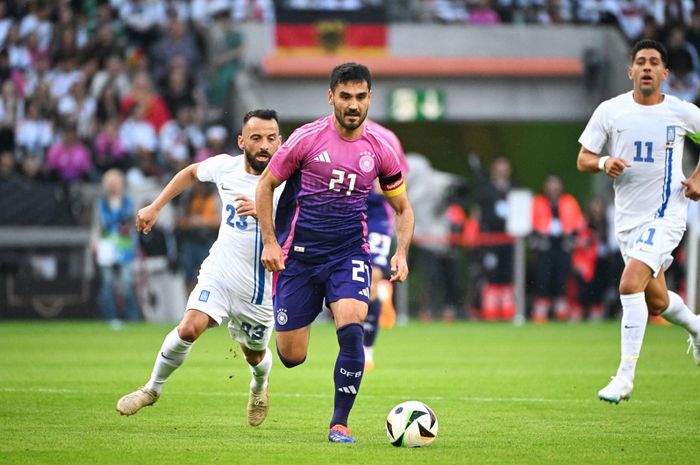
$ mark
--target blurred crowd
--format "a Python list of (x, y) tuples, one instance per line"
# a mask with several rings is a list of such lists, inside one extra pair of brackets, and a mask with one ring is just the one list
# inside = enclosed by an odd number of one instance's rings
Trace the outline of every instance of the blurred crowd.
[(232, 77), (238, 68), (244, 38), (235, 28), (231, 9), (227, 2), (109, 1), (0, 1), (0, 154), (3, 178), (21, 178), (25, 180), (52, 180), (67, 183), (82, 181), (99, 182), (102, 174), (113, 167), (126, 173), (130, 185), (137, 185), (149, 177), (162, 181), (188, 163), (222, 151), (229, 139), (221, 119)]
[[(412, 251), (414, 285), (419, 289), (419, 297), (412, 300), (420, 319), (510, 321), (516, 317), (515, 248), (515, 238), (509, 235), (507, 225), (510, 212), (509, 194), (519, 185), (514, 179), (510, 158), (498, 156), (484, 167), (476, 154), (469, 157), (470, 177), (465, 179), (426, 169), (427, 160), (417, 155), (409, 155), (409, 192), (417, 217), (415, 241)], [(620, 308), (618, 293), (619, 277), (624, 266), (613, 228), (614, 208), (609, 198), (594, 196), (584, 205), (568, 192), (561, 176), (551, 173), (543, 179), (541, 188), (533, 194), (531, 212), (532, 231), (523, 239), (525, 251), (525, 318), (539, 325), (551, 321), (598, 321), (619, 316)], [(685, 291), (685, 260), (683, 247), (679, 247), (667, 278), (683, 295)], [(411, 182), (411, 178), (429, 180), (430, 189), (423, 189), (421, 183)]]
[[(267, 0), (0, 0), (0, 195), (4, 198), (0, 221), (4, 224), (97, 224), (93, 248), (101, 276), (103, 317), (113, 319), (117, 308), (106, 302), (120, 300), (120, 310), (129, 318), (139, 318), (134, 296), (122, 292), (134, 282), (133, 262), (138, 255), (164, 258), (167, 268), (181, 268), (186, 288), (193, 284), (199, 266), (215, 237), (219, 219), (216, 192), (201, 185), (177, 201), (172, 231), (155, 232), (148, 238), (136, 237), (132, 218), (145, 199), (129, 197), (132, 191), (158, 189), (185, 165), (232, 149), (234, 138), (225, 115), (233, 78), (240, 69), (245, 38), (236, 25), (246, 21), (274, 23), (275, 2)], [(700, 90), (700, 7), (690, 0), (402, 0), (394, 3), (380, 0), (284, 0), (277, 5), (297, 9), (351, 10), (381, 7), (393, 12), (397, 4), (406, 5), (402, 20), (479, 25), (506, 23), (599, 23), (616, 25), (631, 42), (645, 36), (660, 40), (668, 46), (670, 75), (665, 91), (690, 101), (697, 101)], [(432, 231), (443, 231), (448, 240), (416, 245), (426, 263), (443, 269), (443, 274), (428, 274), (420, 307), (424, 316), (439, 311), (453, 319), (466, 306), (471, 316), (487, 319), (512, 319), (514, 304), (511, 273), (512, 243), (476, 244), (479, 233), (503, 233), (503, 197), (510, 187), (508, 161), (500, 158), (470, 191), (483, 193), (467, 206), (459, 189), (449, 193), (431, 225)], [(575, 226), (549, 238), (546, 225), (531, 238), (531, 264), (550, 253), (543, 262), (560, 264), (553, 270), (533, 265), (530, 272), (533, 319), (599, 317), (609, 311), (602, 307), (609, 259), (617, 253), (610, 241), (607, 207), (598, 199), (582, 212)], [(460, 251), (470, 247), (469, 290), (454, 279), (459, 275)], [(76, 199), (74, 187), (94, 186), (101, 198)], [(554, 178), (547, 180), (545, 191), (563, 189)], [(122, 288), (121, 297), (114, 294), (114, 286)], [(582, 245), (596, 243), (594, 250)], [(444, 229), (435, 228), (444, 219)]]

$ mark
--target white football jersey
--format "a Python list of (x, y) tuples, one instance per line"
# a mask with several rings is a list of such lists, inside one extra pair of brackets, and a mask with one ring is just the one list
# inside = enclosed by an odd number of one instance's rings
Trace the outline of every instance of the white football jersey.
[[(200, 277), (211, 276), (245, 300), (257, 305), (271, 306), (271, 274), (264, 269), (260, 259), (263, 246), (260, 228), (256, 218), (237, 214), (235, 197), (242, 194), (254, 201), (259, 176), (245, 172), (243, 155), (234, 156), (223, 154), (206, 159), (198, 164), (197, 176), (200, 181), (216, 183), (222, 201), (221, 222), (217, 239), (210, 250), (209, 256), (204, 260), (200, 270)], [(276, 189), (272, 208), (276, 206), (281, 189)]]
[(685, 177), (681, 167), (685, 136), (700, 142), (700, 109), (694, 105), (667, 94), (661, 103), (654, 105), (642, 105), (635, 102), (631, 91), (601, 103), (593, 114), (579, 140), (583, 147), (599, 155), (606, 146), (609, 155), (622, 158), (630, 164), (614, 182), (615, 200), (615, 228), (618, 233), (631, 230), (656, 218), (663, 218), (674, 226), (685, 228), (688, 202), (681, 182)]

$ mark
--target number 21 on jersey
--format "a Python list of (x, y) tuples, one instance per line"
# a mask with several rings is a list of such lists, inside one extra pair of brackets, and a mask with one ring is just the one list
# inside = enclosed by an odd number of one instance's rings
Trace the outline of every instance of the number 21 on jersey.
[(332, 173), (334, 177), (330, 179), (329, 184), (329, 190), (333, 190), (337, 192), (341, 192), (340, 186), (344, 186), (344, 181), (347, 176), (347, 188), (346, 195), (350, 195), (354, 189), (357, 175), (354, 173), (347, 173), (341, 170), (333, 169)]

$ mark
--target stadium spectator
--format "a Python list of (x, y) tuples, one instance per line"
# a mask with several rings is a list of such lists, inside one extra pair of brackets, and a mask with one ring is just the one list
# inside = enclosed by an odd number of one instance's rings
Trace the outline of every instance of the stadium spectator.
[(104, 60), (105, 64), (103, 68), (96, 72), (92, 79), (90, 87), (90, 95), (97, 100), (103, 93), (108, 86), (112, 86), (116, 93), (117, 98), (121, 99), (127, 95), (131, 86), (128, 75), (125, 68), (124, 61), (121, 55), (115, 53), (107, 56)]
[(687, 53), (689, 55), (691, 64), (691, 69), (696, 72), (700, 72), (700, 57), (698, 54), (698, 50), (689, 42), (685, 39), (685, 30), (683, 26), (679, 24), (671, 26), (668, 32), (667, 41), (668, 58), (675, 56), (683, 52)]
[(13, 130), (24, 117), (24, 99), (18, 94), (16, 84), (10, 79), (6, 79), (0, 86), (0, 128), (10, 128)]
[(119, 131), (119, 118), (113, 117), (103, 123), (95, 138), (93, 145), (95, 166), (99, 173), (102, 174), (108, 170), (116, 167), (125, 173), (133, 164), (133, 160), (129, 155), (121, 138)]
[[(700, 110), (693, 105), (661, 92), (661, 85), (668, 75), (666, 50), (660, 43), (644, 39), (631, 48), (629, 75), (633, 83), (633, 90), (601, 103), (595, 111), (579, 139), (581, 146), (577, 160), (577, 170), (586, 173), (604, 172), (615, 180), (615, 228), (625, 262), (619, 286), (620, 297), (623, 310), (621, 325), (621, 356), (618, 371), (609, 383), (597, 393), (599, 398), (615, 404), (630, 397), (649, 313), (658, 315), (688, 331), (695, 362), (700, 365), (700, 318), (687, 307), (680, 296), (667, 288), (665, 274), (673, 259), (671, 254), (681, 241), (686, 227), (688, 200), (700, 200), (700, 168), (696, 168), (690, 178), (685, 178), (682, 168), (684, 138), (700, 133)], [(610, 155), (599, 157), (605, 147)]]
[(663, 43), (665, 36), (665, 32), (661, 24), (657, 20), (655, 16), (651, 14), (646, 14), (643, 20), (643, 27), (642, 31), (640, 35), (640, 39), (650, 39), (659, 41)]
[(559, 175), (551, 174), (545, 178), (543, 193), (533, 196), (532, 215), (533, 232), (530, 239), (531, 248), (534, 252), (534, 275), (535, 281), (534, 300), (531, 318), (534, 323), (546, 323), (552, 306), (555, 319), (562, 321), (570, 317), (566, 297), (566, 286), (571, 274), (571, 256), (576, 234), (586, 223), (577, 200), (571, 194), (565, 193), (563, 183)]
[(56, 175), (61, 182), (72, 183), (81, 180), (86, 180), (92, 168), (92, 161), (87, 147), (80, 140), (78, 134), (78, 129), (76, 123), (71, 121), (64, 122), (62, 137), (49, 147), (46, 165), (49, 172)]
[(236, 28), (229, 11), (222, 2), (213, 2), (211, 13), (213, 19), (212, 23), (207, 29), (207, 36), (209, 63), (209, 78), (208, 99), (211, 106), (220, 109), (224, 106), (230, 96), (233, 78), (239, 70), (242, 64), (241, 60), (243, 52), (244, 38), (242, 32)]
[(167, 19), (166, 8), (166, 2), (159, 0), (155, 1), (135, 0), (125, 0), (119, 3), (119, 16), (124, 24), (126, 32), (130, 42), (134, 43), (139, 49), (145, 50), (149, 45), (154, 43), (160, 36), (160, 27), (166, 23)]
[[(515, 314), (515, 290), (513, 284), (513, 245), (506, 243), (498, 245), (484, 246), (475, 250), (475, 255), (481, 259), (481, 266), (484, 282), (481, 288), (481, 318), (485, 320), (511, 320)], [(475, 175), (479, 187), (476, 191), (476, 209), (475, 214), (478, 219), (480, 231), (486, 234), (497, 234), (505, 237), (508, 212), (507, 196), (513, 187), (512, 178), (512, 167), (509, 159), (502, 156), (495, 159), (491, 162), (488, 179), (483, 179), (481, 172), (480, 164), (476, 155), (470, 155), (470, 164)]]
[(165, 123), (171, 119), (171, 115), (165, 103), (162, 98), (153, 88), (151, 79), (147, 72), (142, 70), (137, 72), (134, 76), (132, 82), (132, 86), (129, 93), (120, 101), (120, 106), (123, 116), (130, 114), (131, 107), (138, 103), (142, 108), (144, 117), (153, 127), (157, 134)]
[(198, 162), (218, 154), (226, 152), (227, 138), (227, 131), (225, 127), (220, 125), (210, 126), (206, 131), (205, 144), (195, 155), (195, 161)]
[(180, 254), (180, 266), (184, 273), (188, 293), (192, 291), (196, 283), (196, 278), (202, 264), (217, 237), (218, 229), (221, 220), (220, 216), (218, 196), (208, 183), (195, 183), (184, 202), (183, 212), (177, 222), (176, 232)]
[(182, 106), (193, 107), (194, 111), (194, 120), (198, 125), (203, 121), (206, 111), (206, 97), (202, 89), (195, 80), (183, 57), (176, 56), (172, 58), (168, 72), (163, 82), (161, 83), (162, 95), (171, 115), (177, 115), (178, 109)]
[(167, 73), (172, 59), (178, 56), (184, 58), (187, 68), (195, 75), (200, 72), (201, 68), (199, 58), (202, 54), (203, 50), (200, 50), (192, 33), (189, 29), (186, 23), (181, 20), (175, 15), (171, 15), (169, 19), (165, 34), (152, 48), (149, 53), (151, 61), (151, 71), (154, 82), (159, 82), (164, 79)]
[(690, 22), (685, 32), (685, 38), (696, 50), (700, 51), (700, 8), (696, 8), (692, 13), (690, 17)]
[(98, 96), (96, 106), (96, 117), (98, 123), (103, 123), (108, 120), (116, 118), (116, 119), (121, 120), (121, 115), (120, 100), (117, 87), (110, 82), (105, 85)]
[[(145, 117), (145, 111), (143, 105), (139, 103), (135, 103), (131, 108), (131, 115), (122, 124), (119, 131), (119, 136), (126, 151), (133, 160), (143, 176), (159, 176), (163, 171), (161, 164), (157, 161), (157, 155), (158, 139), (156, 131), (152, 124)], [(131, 178), (129, 181), (131, 185)]]
[(55, 55), (57, 65), (56, 69), (50, 74), (50, 83), (51, 96), (55, 101), (67, 94), (74, 82), (84, 78), (83, 74), (78, 66), (78, 59), (77, 55)]
[(5, 44), (6, 38), (11, 25), (13, 24), (14, 20), (8, 13), (7, 2), (0, 2), (0, 47)]
[(194, 108), (188, 105), (180, 105), (177, 110), (176, 119), (169, 121), (161, 127), (159, 138), (159, 147), (167, 169), (172, 172), (176, 172), (193, 162), (195, 153), (204, 145), (204, 136), (194, 120)]
[[(123, 315), (132, 322), (140, 319), (140, 310), (137, 303), (135, 291), (135, 255), (136, 257), (133, 202), (130, 196), (125, 193), (124, 178), (119, 170), (113, 169), (106, 172), (102, 179), (103, 192), (96, 203), (95, 224), (93, 232), (93, 248), (100, 275), (99, 305), (100, 315), (117, 330), (120, 326), (118, 302), (123, 302)], [(118, 289), (123, 299), (117, 298)]]
[(572, 264), (577, 285), (577, 301), (573, 303), (570, 316), (570, 321), (579, 321), (585, 318), (593, 322), (601, 321), (605, 315), (604, 300), (606, 296), (609, 281), (611, 276), (609, 272), (611, 264), (609, 260), (610, 250), (607, 244), (609, 229), (605, 202), (599, 197), (595, 197), (589, 202), (586, 214), (586, 226), (579, 230), (572, 256)]
[(86, 140), (90, 140), (94, 136), (95, 130), (96, 101), (87, 93), (86, 82), (84, 79), (79, 79), (72, 84), (68, 93), (59, 99), (57, 105), (57, 111), (60, 118), (75, 121), (78, 127), (78, 134), (81, 139)]
[[(103, 69), (106, 68), (106, 71), (113, 75), (116, 74), (114, 64), (110, 65), (109, 60), (115, 57), (123, 58), (125, 51), (125, 46), (118, 35), (115, 34), (113, 24), (105, 21), (99, 25), (96, 32), (90, 39), (86, 46), (81, 52), (83, 60), (97, 59)], [(123, 71), (120, 66), (117, 71)]]
[(47, 54), (42, 54), (37, 57), (32, 68), (28, 69), (24, 74), (23, 85), (23, 95), (26, 97), (34, 97), (43, 83), (48, 88), (53, 72), (51, 68), (50, 59)]
[(438, 22), (443, 23), (466, 23), (469, 19), (469, 14), (466, 5), (463, 1), (455, 0), (425, 0), (420, 3), (420, 9), (419, 16), (422, 21)]
[[(79, 45), (78, 32), (75, 25), (69, 19), (67, 23), (58, 24), (54, 32), (56, 36), (51, 45), (51, 50), (50, 52), (52, 56), (79, 56), (81, 52), (81, 45)], [(66, 9), (62, 7), (60, 11), (70, 11), (70, 9)]]
[(40, 0), (33, 2), (29, 2), (30, 8), (30, 12), (20, 20), (19, 35), (22, 38), (26, 37), (29, 33), (33, 32), (37, 33), (40, 47), (44, 50), (49, 50), (53, 36), (54, 27), (51, 20), (52, 8), (51, 2), (47, 0)]
[(662, 91), (667, 94), (672, 95), (681, 99), (692, 103), (696, 101), (700, 92), (700, 73), (693, 69), (691, 57), (688, 51), (684, 49), (680, 49), (668, 54), (668, 66), (669, 72), (668, 79), (663, 82), (662, 87)]
[(500, 17), (497, 12), (493, 7), (492, 0), (476, 0), (467, 3), (471, 5), (468, 8), (468, 23), (474, 25), (491, 25), (500, 23), (501, 21)]
[(18, 123), (16, 133), (16, 142), (17, 148), (20, 153), (20, 158), (27, 156), (35, 157), (39, 160), (44, 161), (46, 152), (53, 141), (54, 136), (52, 123), (48, 118), (41, 114), (41, 110), (37, 101), (31, 98), (27, 103), (25, 118)]

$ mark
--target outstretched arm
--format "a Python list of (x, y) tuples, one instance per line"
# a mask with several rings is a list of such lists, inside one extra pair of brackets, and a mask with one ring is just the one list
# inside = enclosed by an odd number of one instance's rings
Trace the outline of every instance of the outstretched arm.
[(582, 146), (581, 147), (577, 160), (577, 168), (580, 172), (587, 173), (595, 173), (603, 171), (613, 178), (617, 178), (630, 164), (621, 158), (615, 157), (600, 157), (599, 154), (593, 152)]
[(395, 253), (391, 260), (391, 281), (404, 282), (408, 275), (408, 271), (407, 258), (410, 245), (412, 240), (415, 220), (413, 211), (406, 192), (405, 191), (400, 194), (391, 197), (387, 197), (387, 200), (394, 210), (396, 214), (396, 224), (397, 248)]
[(197, 164), (195, 163), (179, 171), (163, 189), (155, 200), (150, 204), (138, 211), (136, 218), (136, 224), (137, 230), (147, 234), (150, 232), (156, 221), (160, 211), (168, 202), (188, 188), (197, 181)]
[(681, 180), (681, 184), (685, 187), (684, 193), (686, 197), (694, 201), (700, 200), (700, 160), (694, 171), (690, 177), (684, 180)]
[(261, 258), (262, 263), (265, 269), (272, 272), (280, 271), (284, 269), (284, 259), (282, 250), (276, 239), (272, 215), (273, 209), (273, 197), (274, 189), (280, 185), (282, 181), (278, 179), (266, 168), (261, 175), (256, 188), (256, 200), (255, 200), (259, 225), (262, 233), (263, 247)]

